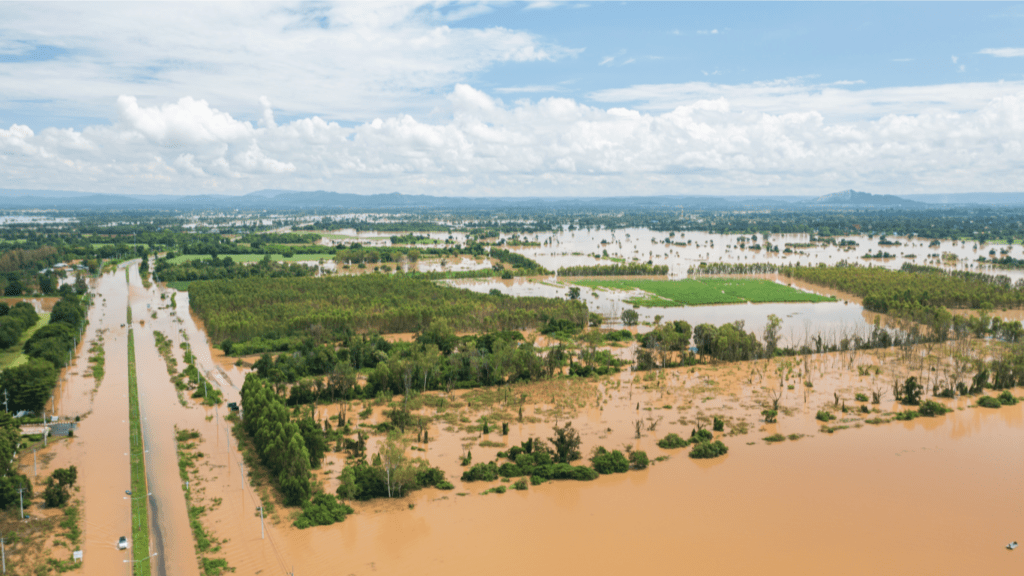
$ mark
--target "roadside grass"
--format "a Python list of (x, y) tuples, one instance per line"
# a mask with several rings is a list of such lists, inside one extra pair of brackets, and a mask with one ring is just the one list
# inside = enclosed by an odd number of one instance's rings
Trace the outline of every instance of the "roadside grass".
[(132, 550), (136, 576), (147, 576), (151, 574), (149, 544), (148, 493), (145, 468), (144, 446), (142, 434), (138, 398), (134, 336), (133, 330), (129, 330), (128, 339), (128, 349), (129, 417), (132, 506)]
[(175, 427), (179, 471), (181, 480), (189, 485), (185, 491), (185, 495), (189, 518), (196, 548), (196, 555), (200, 571), (205, 576), (219, 576), (226, 571), (234, 571), (223, 558), (212, 558), (207, 555), (221, 552), (223, 541), (213, 536), (203, 524), (201, 520), (208, 510), (220, 504), (220, 498), (215, 498), (211, 508), (193, 503), (193, 493), (201, 482), (198, 472), (198, 460), (204, 457), (203, 453), (197, 450), (200, 433), (193, 430), (181, 430)]

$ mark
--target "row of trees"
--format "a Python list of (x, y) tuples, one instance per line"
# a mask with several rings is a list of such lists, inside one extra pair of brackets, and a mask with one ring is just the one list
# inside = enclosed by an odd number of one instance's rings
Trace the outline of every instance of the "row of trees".
[(421, 331), (436, 319), (445, 319), (453, 330), (472, 331), (527, 329), (537, 327), (552, 319), (568, 320), (582, 326), (588, 317), (586, 305), (581, 302), (532, 297), (513, 297), (476, 293), (400, 274), (382, 275), (373, 274), (341, 277), (281, 279), (275, 278), (252, 278), (227, 281), (200, 281), (190, 285), (191, 307), (204, 320), (207, 330), (216, 340), (229, 339), (238, 343), (254, 338), (275, 338), (304, 334), (317, 324), (331, 341), (352, 331), (388, 333)]
[(157, 277), (164, 282), (253, 278), (284, 278), (307, 277), (315, 274), (316, 268), (298, 263), (273, 262), (268, 254), (262, 261), (251, 264), (236, 263), (229, 255), (218, 258), (214, 255), (212, 259), (198, 260), (189, 260), (173, 263), (169, 256), (157, 260), (155, 270)]
[(577, 266), (558, 268), (558, 276), (650, 276), (667, 275), (669, 270), (668, 265), (653, 265), (649, 263), (628, 263), (624, 264), (581, 266)]
[(24, 490), (27, 497), (31, 499), (33, 492), (33, 484), (27, 476), (18, 472), (17, 464), (14, 460), (14, 455), (19, 445), (21, 434), (20, 428), (8, 412), (0, 412), (0, 511), (19, 506), (19, 489)]
[(252, 374), (247, 374), (241, 393), (243, 414), (242, 426), (254, 443), (261, 462), (267, 467), (288, 504), (294, 506), (301, 505), (309, 501), (312, 493), (310, 452), (299, 425), (291, 420), (288, 409), (282, 400), (266, 382)]
[(516, 270), (518, 270), (527, 275), (538, 275), (547, 274), (550, 272), (535, 261), (516, 252), (497, 248), (491, 248), (490, 253), (491, 257), (501, 262), (510, 264)]
[(85, 306), (76, 295), (67, 295), (55, 304), (52, 310), (49, 323), (35, 332), (26, 342), (23, 349), (29, 360), (23, 364), (4, 370), (0, 375), (0, 389), (7, 394), (8, 408), (13, 411), (24, 410), (37, 411), (43, 408), (58, 380), (58, 369), (67, 365), (85, 324)]
[(12, 308), (0, 301), (0, 348), (9, 348), (17, 343), (23, 335), (24, 331), (35, 325), (39, 321), (39, 317), (31, 303), (25, 302), (19, 302)]
[(900, 270), (852, 265), (808, 267), (802, 266), (783, 267), (778, 271), (783, 275), (861, 296), (867, 309), (883, 313), (912, 304), (928, 307), (940, 306), (958, 308), (1015, 308), (1024, 305), (1024, 286), (1012, 286), (996, 277), (981, 274), (948, 272), (937, 268), (909, 265)]

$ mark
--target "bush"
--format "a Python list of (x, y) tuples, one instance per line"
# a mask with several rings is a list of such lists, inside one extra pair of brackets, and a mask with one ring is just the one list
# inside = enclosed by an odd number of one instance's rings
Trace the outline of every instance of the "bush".
[(498, 467), (494, 462), (482, 463), (475, 465), (471, 468), (463, 473), (461, 478), (463, 482), (480, 481), (493, 481), (498, 479), (499, 475)]
[(705, 429), (701, 429), (692, 431), (690, 441), (691, 443), (709, 441), (713, 439), (713, 433)]
[(657, 444), (660, 448), (667, 449), (681, 448), (688, 446), (690, 442), (674, 433), (670, 433), (664, 438), (658, 441)]
[(824, 410), (819, 410), (816, 415), (816, 419), (817, 419), (823, 422), (827, 422), (834, 418), (830, 413)]
[(761, 413), (764, 417), (766, 423), (775, 423), (777, 416), (777, 410), (765, 409)]
[(592, 466), (598, 473), (602, 474), (623, 473), (629, 470), (630, 464), (626, 457), (618, 450), (608, 451), (602, 447), (597, 447), (591, 461)]
[(297, 528), (304, 529), (312, 526), (327, 525), (343, 521), (347, 515), (355, 512), (352, 508), (339, 502), (336, 497), (323, 493), (317, 493), (311, 501), (303, 506), (303, 510), (294, 523)]
[(1009, 390), (1005, 390), (997, 397), (1001, 405), (1014, 405), (1019, 401)]
[(714, 458), (726, 454), (729, 448), (720, 441), (717, 440), (712, 442), (709, 441), (699, 442), (694, 446), (689, 454), (690, 458), (705, 459)]
[(500, 476), (509, 478), (522, 476), (525, 474), (521, 468), (517, 465), (513, 463), (504, 463), (498, 468), (498, 472)]
[(927, 400), (922, 402), (918, 410), (920, 416), (933, 417), (942, 415), (953, 410), (945, 406), (945, 405), (933, 400)]
[(907, 410), (905, 411), (896, 413), (894, 418), (899, 421), (907, 421), (912, 420), (920, 416), (920, 413), (914, 410)]
[(629, 461), (633, 468), (640, 470), (647, 468), (649, 465), (649, 459), (645, 451), (639, 450), (630, 452)]
[(545, 482), (548, 479), (538, 476), (535, 475), (530, 477), (530, 483), (533, 485), (539, 485)]
[(719, 432), (724, 431), (724, 421), (714, 416), (713, 421), (713, 431)]
[(454, 485), (448, 481), (444, 480), (436, 484), (435, 487), (441, 490), (450, 490), (454, 489)]
[(983, 396), (977, 400), (977, 405), (982, 407), (991, 408), (998, 408), (1002, 405), (999, 399), (987, 396)]
[(855, 396), (856, 401), (861, 402), (866, 402), (868, 401), (868, 397), (866, 394), (860, 393), (856, 393)]
[(776, 434), (766, 437), (763, 439), (765, 442), (772, 443), (785, 441), (786, 437), (784, 435), (776, 433)]
[(517, 490), (528, 490), (528, 481), (524, 478), (515, 482), (512, 487)]

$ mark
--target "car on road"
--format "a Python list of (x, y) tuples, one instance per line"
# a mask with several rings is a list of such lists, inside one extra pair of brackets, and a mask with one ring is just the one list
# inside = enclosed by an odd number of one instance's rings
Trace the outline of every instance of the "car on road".
[(119, 538), (119, 540), (116, 547), (120, 550), (124, 550), (128, 548), (128, 541), (126, 537), (123, 536)]

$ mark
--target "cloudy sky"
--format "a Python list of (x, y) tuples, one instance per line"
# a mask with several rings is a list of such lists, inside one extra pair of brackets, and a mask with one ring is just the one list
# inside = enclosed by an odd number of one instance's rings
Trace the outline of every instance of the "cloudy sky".
[(117, 193), (245, 193), (264, 188), (480, 196), (710, 194), (820, 194), (851, 188), (878, 193), (1024, 191), (1024, 4), (1016, 3), (434, 3), (31, 3), (4, 2), (0, 4), (0, 188), (84, 190)]

